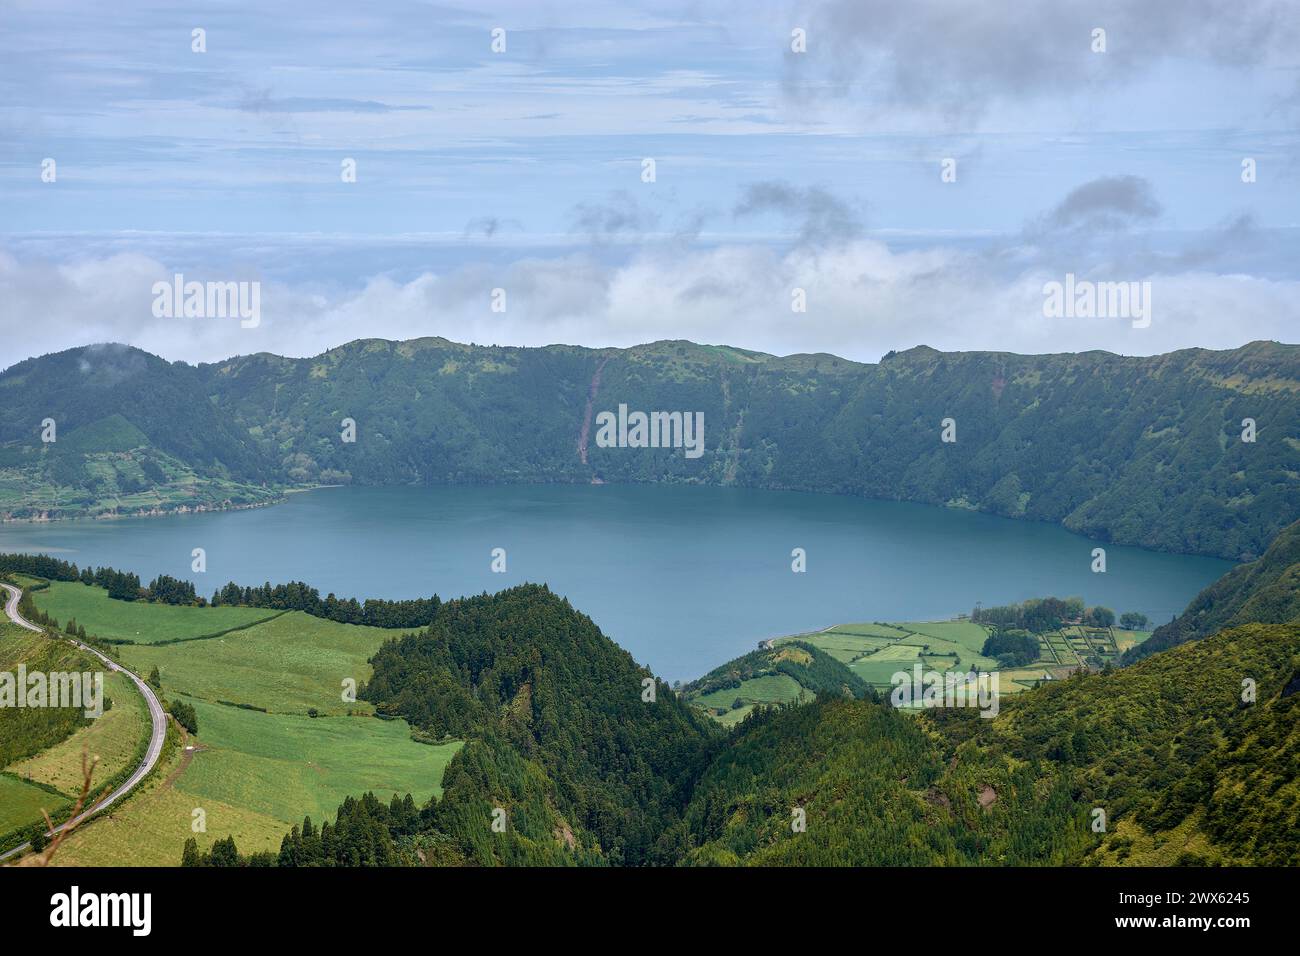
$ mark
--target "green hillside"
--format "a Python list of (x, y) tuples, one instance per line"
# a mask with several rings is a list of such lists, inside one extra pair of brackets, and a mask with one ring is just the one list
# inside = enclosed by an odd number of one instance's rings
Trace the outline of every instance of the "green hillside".
[(682, 688), (683, 698), (726, 726), (734, 725), (745, 718), (756, 706), (808, 702), (819, 696), (865, 697), (870, 694), (869, 686), (847, 667), (808, 640), (782, 642), (779, 647), (765, 647), (729, 662)]
[[(935, 710), (912, 718), (883, 704), (834, 698), (750, 718), (697, 784), (686, 814), (693, 848), (686, 859), (697, 864), (868, 865), (1190, 863), (1300, 864), (1300, 787), (1295, 770), (1296, 689), (1300, 687), (1300, 625), (1252, 625), (1227, 631), (1118, 671), (1081, 675), (1017, 695), (993, 721), (969, 712)], [(1242, 674), (1255, 675), (1259, 702), (1245, 706), (1240, 700)], [(1107, 832), (1092, 832), (1095, 809), (1105, 811)], [(798, 833), (791, 824), (795, 807), (805, 813), (806, 830)]]
[[(449, 734), (472, 738), (447, 770), (444, 798), (433, 811), (434, 829), (457, 841), (467, 859), (476, 862), (570, 863), (590, 856), (614, 863), (670, 862), (675, 851), (663, 841), (681, 812), (692, 781), (719, 732), (599, 631), (593, 622), (543, 586), (527, 585), (494, 594), (444, 602), (428, 629), (385, 644), (372, 660), (374, 675), (362, 694), (382, 714), (398, 714), (434, 738)], [(497, 806), (506, 812), (510, 827), (498, 835), (487, 826)]]
[[(1300, 347), (1259, 341), (1230, 351), (1189, 350), (1141, 359), (1101, 353), (1031, 356), (1002, 353), (941, 353), (921, 346), (866, 365), (826, 355), (776, 356), (685, 342), (660, 342), (628, 349), (479, 347), (431, 338), (402, 342), (359, 340), (305, 360), (259, 354), (191, 368), (118, 345), (76, 349), (18, 363), (0, 375), (0, 515), (26, 517), (256, 504), (274, 500), (284, 489), (321, 483), (688, 482), (816, 491), (919, 501), (1055, 523), (1103, 539), (1167, 550), (1254, 559), (1281, 528), (1300, 517)], [(598, 448), (587, 415), (624, 404), (633, 410), (702, 412), (706, 451), (690, 460), (677, 448)], [(59, 442), (42, 444), (39, 425), (47, 416), (59, 423)], [(957, 422), (957, 442), (938, 440), (944, 418)], [(1242, 442), (1240, 422), (1254, 419), (1259, 440)], [(356, 422), (356, 442), (341, 440), (344, 418)]]
[(1260, 559), (1237, 567), (1203, 590), (1175, 620), (1156, 629), (1149, 640), (1126, 652), (1123, 662), (1131, 663), (1158, 651), (1207, 636), (1222, 628), (1249, 622), (1280, 623), (1300, 619), (1300, 521), (1283, 529)]

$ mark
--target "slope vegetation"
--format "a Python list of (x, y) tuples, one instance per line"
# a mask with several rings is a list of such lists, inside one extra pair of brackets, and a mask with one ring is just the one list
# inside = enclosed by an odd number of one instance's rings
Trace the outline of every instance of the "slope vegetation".
[[(942, 353), (921, 346), (866, 365), (824, 355), (781, 356), (666, 341), (627, 349), (478, 347), (433, 338), (402, 342), (360, 340), (303, 360), (260, 354), (192, 368), (120, 346), (84, 348), (21, 362), (0, 375), (0, 513), (19, 518), (263, 503), (289, 487), (320, 483), (697, 482), (906, 499), (1054, 522), (1094, 537), (1161, 549), (1251, 559), (1300, 511), (1296, 451), (1300, 446), (1300, 347), (1261, 342), (1222, 352), (1191, 350), (1140, 359), (1101, 354), (1026, 356), (1003, 353)], [(591, 415), (622, 406), (632, 411), (699, 412), (705, 416), (705, 453), (689, 460), (680, 448), (603, 447), (592, 439)], [(40, 441), (42, 420), (57, 421), (59, 441)], [(954, 420), (957, 442), (940, 442), (941, 421)], [(1241, 422), (1253, 419), (1258, 440), (1243, 442)], [(355, 422), (356, 441), (342, 441), (345, 418)]]
[(1129, 663), (1185, 642), (1202, 638), (1222, 628), (1248, 622), (1279, 623), (1300, 619), (1300, 521), (1284, 529), (1275, 539), (1261, 558), (1233, 569), (1201, 592), (1181, 615), (1171, 622), (1156, 629), (1149, 640), (1125, 653), (1124, 663)]

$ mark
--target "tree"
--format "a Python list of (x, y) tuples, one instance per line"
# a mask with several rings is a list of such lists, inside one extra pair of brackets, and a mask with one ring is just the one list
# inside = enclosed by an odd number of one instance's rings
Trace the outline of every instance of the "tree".
[(222, 840), (217, 840), (213, 845), (209, 857), (210, 865), (214, 867), (237, 867), (241, 865), (238, 850), (232, 835)]
[(169, 711), (176, 721), (191, 734), (197, 735), (198, 731), (197, 715), (193, 706), (183, 701), (170, 701)]
[(1102, 606), (1096, 606), (1088, 609), (1085, 616), (1085, 621), (1092, 626), (1099, 627), (1109, 627), (1113, 625), (1115, 621), (1115, 612), (1109, 608)]
[(1130, 630), (1144, 630), (1148, 628), (1149, 624), (1149, 620), (1146, 615), (1138, 612), (1126, 612), (1120, 618), (1120, 625), (1123, 629)]
[(48, 843), (48, 837), (44, 823), (40, 823), (32, 826), (29, 832), (28, 838), (33, 851), (38, 853), (44, 850)]

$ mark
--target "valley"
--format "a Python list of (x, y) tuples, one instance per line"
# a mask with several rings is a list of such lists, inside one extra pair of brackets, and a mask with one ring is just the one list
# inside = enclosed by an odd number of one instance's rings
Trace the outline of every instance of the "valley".
[[(394, 863), (991, 864), (1146, 864), (1298, 861), (1293, 817), (1296, 779), (1286, 768), (1300, 677), (1300, 622), (1287, 607), (1118, 669), (1124, 651), (1151, 639), (1147, 632), (1073, 620), (1106, 621), (1108, 611), (1054, 598), (976, 610), (977, 619), (848, 624), (773, 640), (676, 691), (660, 681), (648, 700), (644, 670), (566, 602), (537, 585), (431, 605), (432, 622), (419, 631), (348, 625), (287, 608), (181, 606), (106, 598), (99, 587), (10, 571), (42, 615), (75, 614), (89, 641), (160, 685), (163, 699), (192, 707), (197, 735), (171, 720), (161, 764), (136, 793), (71, 836), (59, 851), (60, 864), (175, 865), (187, 840), (187, 858), (213, 865), (293, 865), (315, 853)], [(104, 774), (131, 764), (148, 727), (142, 704), (122, 682), (101, 722), (60, 731), (7, 763), (1, 776), (12, 818), (67, 806), (81, 749), (101, 754)], [(889, 707), (890, 675), (918, 664), (928, 669), (1001, 669), (1001, 710), (992, 721), (961, 710)], [(1276, 566), (1300, 535), (1298, 524), (1279, 537), (1266, 558), (1222, 580), (1249, 580), (1254, 593), (1233, 592), (1232, 601), (1249, 607), (1295, 570)], [(322, 850), (298, 845), (337, 809), (383, 838), (362, 851), (342, 831)], [(1018, 633), (1018, 624), (1037, 628), (1035, 659), (1017, 668), (985, 654), (992, 636)], [(3, 646), (11, 661), (71, 647), (6, 625)], [(799, 807), (816, 826), (791, 833), (787, 807)], [(1254, 779), (1249, 816), (1241, 816), (1240, 773)], [(1087, 824), (1098, 806), (1115, 824), (1098, 833)], [(1251, 676), (1251, 706), (1240, 707), (1241, 674)], [(492, 830), (493, 807), (506, 808), (507, 830)], [(350, 678), (361, 688), (354, 702), (338, 694)]]
[[(0, 664), (34, 671), (111, 660), (108, 712), (94, 721), (63, 709), (0, 710), (0, 850), (45, 841), (38, 812), (66, 820), (78, 795), (82, 754), (98, 755), (92, 785), (119, 798), (57, 846), (58, 865), (234, 866), (683, 865), (1128, 865), (1298, 862), (1293, 736), (1300, 639), (1300, 526), (1294, 522), (1300, 391), (1294, 347), (1268, 343), (1133, 359), (1102, 353), (1042, 356), (908, 350), (869, 364), (669, 341), (622, 349), (480, 347), (426, 339), (354, 342), (308, 360), (255, 355), (194, 367), (111, 345), (21, 361), (0, 375), (0, 568), (43, 633), (3, 624)], [(690, 441), (612, 438), (609, 407), (693, 415)], [(926, 698), (921, 678), (981, 695)], [(86, 520), (167, 513), (150, 521)], [(917, 695), (898, 699), (900, 674)]]
[[(0, 373), (0, 517), (10, 520), (132, 515), (251, 506), (281, 500), (288, 490), (324, 485), (664, 484), (814, 492), (938, 505), (1054, 524), (1111, 543), (1239, 560), (1257, 557), (1292, 514), (1300, 405), (1297, 346), (1262, 341), (1223, 351), (1196, 349), (1138, 358), (1099, 352), (1047, 355), (907, 349), (868, 365), (825, 354), (777, 356), (738, 348), (668, 340), (624, 349), (486, 347), (431, 337), (398, 342), (362, 338), (308, 359), (259, 354), (190, 367), (121, 344), (79, 348), (18, 362)], [(590, 410), (624, 407), (649, 410), (686, 409), (708, 425), (687, 458), (680, 449), (608, 447), (581, 439), (591, 428)], [(943, 420), (959, 422), (960, 441), (940, 441)], [(345, 441), (344, 419), (355, 422), (355, 440)], [(1253, 421), (1252, 441), (1241, 440), (1244, 419)]]

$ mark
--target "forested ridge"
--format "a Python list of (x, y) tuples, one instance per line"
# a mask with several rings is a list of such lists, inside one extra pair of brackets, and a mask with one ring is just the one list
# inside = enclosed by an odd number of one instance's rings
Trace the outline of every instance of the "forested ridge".
[[(815, 491), (919, 501), (1057, 523), (1104, 540), (1240, 559), (1256, 558), (1280, 528), (1300, 517), (1300, 347), (1259, 341), (1230, 351), (1188, 350), (1140, 359), (1103, 353), (1026, 356), (1003, 353), (942, 353), (921, 346), (866, 365), (826, 355), (773, 356), (732, 348), (664, 341), (628, 349), (484, 347), (433, 338), (401, 342), (359, 340), (305, 360), (259, 354), (203, 366), (170, 363), (126, 346), (88, 347), (27, 360), (0, 373), (0, 514), (21, 517), (251, 505), (274, 500), (284, 489), (324, 483), (687, 482)], [(699, 459), (687, 459), (680, 449), (578, 447), (596, 368), (602, 369), (593, 408), (703, 412), (706, 449)], [(57, 442), (41, 442), (41, 423), (49, 417), (59, 426)], [(955, 420), (956, 442), (940, 442), (941, 421)], [(1244, 419), (1253, 420), (1257, 441), (1241, 441)], [(355, 422), (355, 441), (343, 441), (346, 418)]]
[[(604, 865), (983, 865), (1300, 864), (1300, 786), (1294, 764), (1300, 726), (1300, 626), (1249, 624), (1155, 656), (1130, 668), (1077, 676), (1015, 697), (993, 721), (960, 709), (909, 715), (876, 700), (828, 695), (800, 706), (756, 710), (729, 738), (695, 732), (674, 706), (667, 722), (643, 723), (654, 705), (642, 704), (621, 726), (572, 713), (552, 733), (526, 727), (517, 696), (498, 719), (507, 728), (499, 733), (488, 721), (448, 768), (445, 795), (416, 812), (395, 796), (390, 808), (370, 798), (362, 812), (350, 801), (323, 846), (310, 821), (287, 837), (279, 856), (249, 859), (218, 849), (215, 860), (189, 853), (192, 865)], [(695, 755), (655, 784), (656, 762), (677, 746)], [(600, 746), (602, 733), (621, 741), (620, 753), (583, 754)], [(1241, 674), (1255, 675), (1257, 698), (1243, 703)], [(508, 823), (499, 833), (490, 824), (499, 807)], [(668, 748), (652, 740), (667, 727), (674, 736)], [(295, 848), (301, 839), (318, 848), (305, 857)]]
[(720, 734), (703, 718), (600, 632), (593, 622), (543, 586), (526, 585), (500, 593), (444, 602), (428, 629), (385, 644), (372, 660), (374, 674), (359, 696), (374, 703), (378, 712), (402, 717), (432, 736), (464, 736), (472, 740), (453, 761), (443, 785), (447, 790), (435, 816), (451, 833), (473, 836), (473, 855), (483, 862), (500, 856), (483, 822), (491, 816), (491, 797), (508, 791), (526, 800), (525, 821), (516, 811), (511, 836), (530, 826), (544, 844), (558, 832), (579, 847), (599, 849), (607, 861), (634, 863), (670, 861), (675, 850), (662, 841), (680, 815), (693, 780)]
[(1300, 520), (1284, 529), (1274, 540), (1261, 558), (1234, 568), (1199, 593), (1184, 612), (1172, 621), (1157, 628), (1149, 639), (1125, 652), (1124, 663), (1131, 663), (1173, 646), (1210, 635), (1222, 628), (1249, 622), (1278, 623), (1300, 620)]

